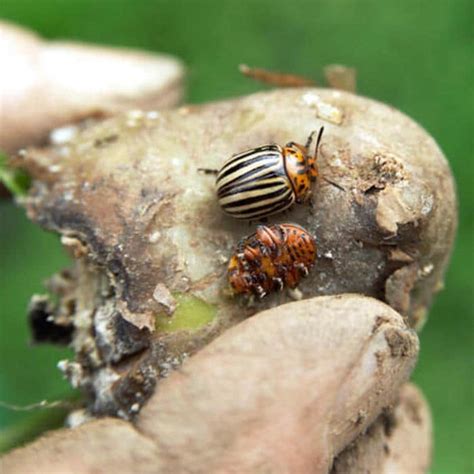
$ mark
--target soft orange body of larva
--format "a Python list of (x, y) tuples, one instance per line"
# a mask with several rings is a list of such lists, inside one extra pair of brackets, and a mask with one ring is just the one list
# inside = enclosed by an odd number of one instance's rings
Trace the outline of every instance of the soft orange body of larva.
[(306, 276), (314, 264), (316, 257), (316, 244), (313, 236), (302, 227), (295, 224), (282, 224), (269, 226), (259, 226), (256, 232), (240, 241), (235, 252), (230, 259), (228, 267), (228, 280), (234, 294), (256, 295), (261, 298), (276, 290), (281, 290), (285, 287), (294, 288), (298, 285), (302, 277)]

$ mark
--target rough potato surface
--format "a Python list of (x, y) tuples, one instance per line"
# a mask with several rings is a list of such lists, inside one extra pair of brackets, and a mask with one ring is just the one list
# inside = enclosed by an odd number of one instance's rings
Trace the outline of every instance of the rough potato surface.
[[(24, 203), (30, 217), (44, 228), (58, 232), (76, 260), (75, 268), (50, 282), (51, 291), (60, 294), (60, 305), (49, 310), (59, 324), (75, 326), (73, 343), (80, 362), (64, 363), (62, 368), (76, 385), (86, 387), (94, 394), (93, 411), (131, 416), (152, 392), (157, 378), (176, 366), (221, 331), (256, 312), (292, 300), (288, 293), (278, 293), (252, 305), (226, 295), (226, 263), (239, 239), (254, 231), (256, 225), (226, 217), (217, 204), (213, 177), (198, 173), (198, 167), (219, 168), (231, 154), (267, 143), (304, 142), (311, 131), (326, 127), (318, 161), (320, 175), (314, 187), (312, 205), (295, 205), (289, 212), (269, 218), (269, 224), (287, 222), (299, 223), (315, 235), (319, 254), (314, 269), (299, 287), (303, 298), (351, 292), (371, 296), (386, 302), (405, 317), (410, 326), (420, 328), (435, 292), (441, 288), (456, 228), (456, 202), (454, 185), (447, 161), (433, 139), (416, 122), (389, 106), (345, 92), (327, 89), (302, 88), (261, 93), (217, 103), (181, 107), (172, 111), (149, 112), (133, 111), (78, 132), (70, 141), (41, 150), (27, 150), (13, 160), (33, 176), (35, 185)], [(216, 307), (214, 322), (197, 331), (168, 334), (154, 330), (156, 318), (170, 318), (176, 306), (173, 294), (190, 294)]]

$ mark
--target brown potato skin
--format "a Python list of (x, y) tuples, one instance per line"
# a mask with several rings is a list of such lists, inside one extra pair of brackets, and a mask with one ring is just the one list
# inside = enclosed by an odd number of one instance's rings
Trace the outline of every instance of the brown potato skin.
[[(221, 290), (227, 286), (226, 265), (237, 242), (251, 231), (248, 224), (225, 215), (219, 206), (212, 177), (200, 175), (198, 168), (219, 169), (229, 155), (267, 143), (303, 142), (310, 133), (324, 126), (324, 138), (318, 151), (318, 177), (312, 189), (312, 203), (293, 207), (286, 216), (271, 216), (268, 226), (291, 221), (316, 236), (319, 263), (298, 286), (304, 298), (348, 292), (371, 296), (385, 302), (405, 317), (409, 325), (420, 329), (435, 293), (441, 288), (456, 229), (457, 209), (454, 182), (446, 158), (430, 135), (407, 116), (384, 104), (349, 93), (327, 89), (301, 88), (260, 93), (231, 100), (158, 112), (130, 112), (81, 131), (70, 142), (41, 150), (30, 150), (13, 160), (35, 178), (29, 196), (22, 202), (31, 218), (45, 228), (60, 233), (67, 248), (76, 256), (76, 267), (60, 285), (51, 285), (61, 296), (57, 314), (65, 315), (72, 305), (90, 318), (90, 326), (78, 326), (73, 343), (79, 362), (69, 366), (66, 374), (92, 393), (93, 412), (134, 416), (129, 407), (143, 404), (159, 378), (181, 362), (181, 354), (193, 354), (222, 331), (257, 312), (292, 299), (285, 293), (274, 293), (251, 306), (244, 306)], [(162, 305), (153, 296), (156, 287), (197, 297), (216, 308), (214, 323), (193, 332), (160, 333), (154, 332), (156, 316), (163, 314)], [(104, 373), (104, 365), (117, 377), (106, 396), (92, 387), (109, 379), (109, 372)], [(72, 325), (76, 314), (69, 314)]]

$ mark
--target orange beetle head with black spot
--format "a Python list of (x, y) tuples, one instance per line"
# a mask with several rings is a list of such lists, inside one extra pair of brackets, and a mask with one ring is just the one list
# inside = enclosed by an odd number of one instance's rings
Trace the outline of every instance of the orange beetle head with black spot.
[(316, 142), (315, 150), (312, 156), (309, 150), (315, 134), (315, 130), (310, 134), (306, 143), (304, 146), (290, 141), (283, 149), (283, 153), (285, 164), (286, 172), (294, 191), (296, 198), (296, 202), (301, 203), (307, 201), (311, 194), (311, 185), (316, 179), (318, 172), (316, 163), (318, 150), (324, 129), (324, 127), (321, 127)]

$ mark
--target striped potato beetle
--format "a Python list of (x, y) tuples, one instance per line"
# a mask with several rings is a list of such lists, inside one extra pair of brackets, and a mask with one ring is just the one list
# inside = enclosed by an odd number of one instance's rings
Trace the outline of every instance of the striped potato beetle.
[(310, 134), (304, 146), (293, 142), (287, 143), (284, 147), (274, 144), (261, 146), (232, 156), (224, 164), (220, 170), (201, 169), (199, 170), (217, 175), (216, 183), (218, 200), (224, 212), (233, 217), (240, 219), (253, 219), (264, 218), (270, 215), (284, 211), (295, 203), (305, 203), (311, 195), (311, 185), (315, 180), (318, 174), (316, 163), (318, 150), (324, 129), (321, 127), (316, 142), (314, 155), (309, 154), (309, 149), (316, 131)]
[(301, 226), (294, 224), (280, 224), (269, 226), (258, 226), (256, 232), (242, 239), (238, 244), (236, 250), (229, 260), (227, 275), (232, 294), (256, 295), (261, 298), (274, 291), (281, 290), (285, 287), (294, 288), (298, 285), (302, 277), (307, 276), (316, 259), (316, 245), (314, 237)]

